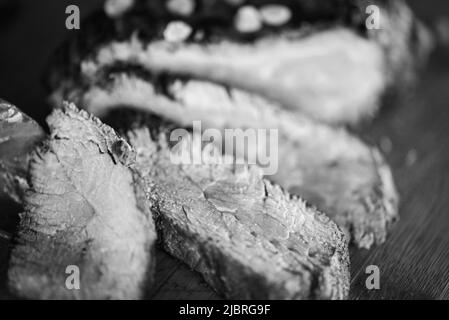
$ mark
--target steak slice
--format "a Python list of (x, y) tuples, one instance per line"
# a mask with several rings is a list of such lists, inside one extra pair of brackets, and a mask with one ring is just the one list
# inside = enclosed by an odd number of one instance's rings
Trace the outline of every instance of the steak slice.
[(167, 252), (186, 263), (193, 269), (201, 273), (204, 278), (214, 289), (228, 298), (239, 299), (342, 299), (347, 297), (349, 286), (349, 259), (346, 239), (335, 223), (322, 213), (307, 205), (301, 199), (291, 196), (263, 178), (262, 172), (254, 166), (230, 164), (221, 156), (210, 157), (209, 164), (195, 165), (176, 164), (172, 161), (170, 148), (165, 133), (151, 135), (149, 129), (145, 126), (138, 126), (128, 134), (130, 143), (137, 152), (136, 165), (145, 181), (152, 209), (156, 216), (156, 223), (160, 241)]
[(23, 193), (28, 187), (27, 177), (28, 171), (28, 166), (31, 152), (35, 149), (36, 145), (45, 139), (46, 134), (38, 124), (14, 106), (0, 99), (0, 195), (8, 197), (17, 202), (20, 203), (23, 197)]
[[(29, 186), (24, 198), (24, 210), (11, 256), (8, 275), (11, 291), (20, 296), (33, 299), (132, 299), (141, 298), (152, 277), (154, 261), (152, 254), (156, 234), (141, 179), (133, 166), (134, 150), (110, 128), (84, 111), (79, 111), (72, 105), (66, 105), (63, 110), (55, 110), (47, 119), (50, 130), (50, 137), (31, 153), (28, 178)], [(79, 270), (79, 289), (67, 287), (71, 272), (76, 272), (75, 267)]]

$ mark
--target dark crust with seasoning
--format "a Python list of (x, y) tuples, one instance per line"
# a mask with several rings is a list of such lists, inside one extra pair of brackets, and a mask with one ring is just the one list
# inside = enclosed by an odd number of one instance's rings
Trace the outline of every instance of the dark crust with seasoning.
[[(243, 43), (248, 43), (267, 36), (294, 31), (304, 36), (318, 31), (340, 26), (352, 28), (359, 34), (376, 42), (384, 49), (387, 65), (386, 69), (390, 72), (390, 87), (387, 96), (395, 95), (396, 89), (404, 89), (415, 80), (416, 71), (423, 65), (433, 44), (431, 35), (424, 26), (417, 20), (403, 0), (308, 0), (244, 1), (251, 5), (260, 6), (264, 3), (284, 3), (292, 8), (293, 16), (289, 23), (280, 27), (266, 27), (259, 32), (252, 34), (236, 33), (232, 26), (233, 16), (237, 10), (235, 6), (227, 4), (224, 0), (198, 1), (195, 12), (189, 17), (176, 16), (167, 11), (164, 0), (141, 0), (123, 16), (116, 19), (109, 19), (104, 12), (98, 12), (90, 17), (83, 23), (83, 27), (77, 34), (66, 41), (57, 52), (52, 60), (47, 73), (46, 82), (49, 91), (54, 91), (68, 81), (80, 86), (84, 85), (80, 75), (80, 63), (95, 54), (96, 49), (112, 41), (125, 40), (135, 34), (145, 43), (162, 38), (164, 30), (169, 22), (175, 20), (184, 21), (192, 27), (193, 31), (186, 43), (192, 42), (208, 44), (228, 40)], [(383, 19), (388, 27), (383, 30), (367, 30), (365, 26), (367, 15), (364, 10), (370, 4), (379, 5)], [(195, 39), (196, 30), (204, 34), (202, 39)]]

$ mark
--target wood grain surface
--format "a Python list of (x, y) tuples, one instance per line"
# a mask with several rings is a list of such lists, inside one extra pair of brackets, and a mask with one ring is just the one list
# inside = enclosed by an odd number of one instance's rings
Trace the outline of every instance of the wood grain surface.
[[(366, 141), (382, 146), (393, 171), (401, 197), (400, 215), (401, 219), (394, 228), (385, 244), (368, 251), (351, 248), (351, 299), (449, 299), (449, 45), (439, 47), (433, 55), (430, 64), (422, 76), (418, 86), (399, 102), (386, 106), (375, 120), (362, 126), (360, 133)], [(45, 100), (45, 92), (40, 85), (41, 74), (50, 54), (69, 31), (64, 28), (65, 8), (68, 4), (79, 4), (84, 17), (99, 3), (91, 0), (77, 1), (45, 0), (41, 1), (23, 0), (8, 8), (7, 15), (0, 8), (0, 96), (19, 106), (42, 122), (49, 110)], [(147, 298), (160, 299), (220, 299), (204, 282), (199, 275), (165, 253), (157, 251), (157, 282)], [(444, 0), (414, 1), (409, 1), (421, 18), (433, 25), (443, 18), (449, 19), (449, 2)], [(13, 232), (17, 223), (17, 214), (21, 208), (0, 200), (0, 229)], [(11, 244), (0, 235), (0, 298), (13, 298), (6, 290), (6, 270)], [(365, 268), (370, 265), (377, 265), (380, 270), (380, 290), (367, 290), (365, 286)]]

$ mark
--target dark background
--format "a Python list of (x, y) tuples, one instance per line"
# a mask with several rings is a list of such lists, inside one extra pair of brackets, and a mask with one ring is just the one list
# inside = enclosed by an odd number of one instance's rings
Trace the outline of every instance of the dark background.
[[(376, 120), (361, 130), (364, 139), (370, 143), (381, 145), (390, 140), (393, 149), (385, 154), (392, 167), (401, 198), (400, 221), (393, 230), (386, 243), (369, 251), (351, 249), (351, 299), (449, 299), (449, 43), (436, 49), (426, 70), (422, 75), (419, 85), (401, 101), (384, 109)], [(0, 97), (16, 105), (42, 123), (49, 111), (46, 101), (46, 93), (41, 84), (42, 73), (53, 51), (70, 32), (65, 27), (65, 8), (71, 4), (79, 5), (81, 12), (81, 18), (85, 17), (95, 8), (101, 4), (102, 0), (0, 0)], [(219, 298), (197, 275), (182, 264), (163, 253), (158, 251), (156, 283), (149, 297), (159, 299), (198, 299)], [(433, 29), (442, 19), (446, 19), (446, 37), (449, 37), (449, 0), (409, 0), (418, 16)], [(20, 208), (0, 199), (0, 229), (13, 232)], [(9, 244), (0, 237), (0, 298), (11, 297), (5, 289), (5, 284)], [(368, 291), (365, 287), (365, 268), (371, 264), (378, 265), (381, 273), (381, 290)]]

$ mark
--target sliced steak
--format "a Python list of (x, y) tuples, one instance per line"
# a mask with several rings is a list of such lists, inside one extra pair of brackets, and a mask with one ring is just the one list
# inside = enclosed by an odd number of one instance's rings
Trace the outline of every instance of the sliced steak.
[(158, 232), (163, 248), (172, 255), (188, 264), (191, 268), (201, 273), (204, 278), (214, 289), (228, 298), (241, 299), (346, 299), (349, 288), (349, 259), (345, 237), (335, 223), (297, 197), (292, 197), (278, 186), (272, 184), (263, 178), (262, 172), (255, 166), (228, 164), (221, 155), (209, 159), (209, 164), (195, 165), (185, 165), (173, 163), (170, 148), (164, 133), (152, 135), (146, 125), (137, 127), (128, 134), (130, 142), (137, 152), (137, 166), (147, 185), (152, 209), (155, 213)]
[[(219, 156), (200, 166), (180, 165), (172, 162), (170, 149), (164, 134), (165, 126), (160, 127), (158, 134), (150, 135), (147, 125), (139, 125), (138, 117), (127, 136), (133, 148), (117, 136), (113, 130), (96, 119), (68, 105), (61, 110), (57, 110), (48, 118), (51, 134), (49, 139), (31, 154), (30, 188), (25, 195), (25, 208), (10, 263), (9, 275), (10, 285), (14, 292), (27, 298), (140, 298), (148, 274), (152, 269), (148, 254), (154, 239), (154, 228), (148, 216), (149, 208), (155, 215), (160, 241), (167, 251), (201, 273), (209, 284), (220, 293), (229, 298), (289, 299), (342, 299), (347, 297), (349, 286), (349, 258), (346, 238), (336, 225), (323, 214), (263, 179), (261, 170), (256, 167), (225, 165), (225, 157)], [(66, 286), (68, 266), (80, 269), (79, 290), (69, 290)]]
[[(47, 121), (50, 128), (50, 137), (30, 154), (28, 175), (29, 187), (24, 197), (24, 209), (11, 256), (8, 276), (11, 290), (18, 296), (35, 299), (134, 299), (142, 297), (153, 276), (154, 257), (152, 253), (156, 237), (156, 233), (145, 195), (143, 183), (133, 164), (135, 154), (131, 147), (110, 128), (83, 111), (79, 111), (73, 106), (67, 106), (62, 110), (55, 110)], [(69, 279), (72, 272), (75, 278), (78, 274), (80, 282), (76, 284), (76, 278)]]

